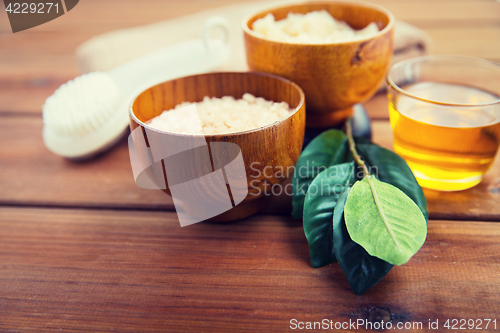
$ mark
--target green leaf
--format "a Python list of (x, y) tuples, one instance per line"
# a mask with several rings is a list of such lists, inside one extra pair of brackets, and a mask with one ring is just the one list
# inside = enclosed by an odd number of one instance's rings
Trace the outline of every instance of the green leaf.
[(354, 182), (353, 174), (354, 166), (352, 162), (333, 166), (320, 173), (313, 181), (310, 185), (305, 198), (304, 206), (303, 225), (305, 235), (308, 241), (310, 254), (311, 265), (316, 268), (321, 267), (336, 261), (333, 245), (333, 230), (332, 226), (333, 212), (338, 199), (348, 184)]
[(305, 196), (310, 185), (317, 175), (329, 167), (343, 162), (345, 158), (347, 137), (344, 132), (337, 130), (330, 130), (321, 134), (313, 140), (303, 151), (296, 165), (292, 181), (293, 202), (292, 218), (302, 218), (304, 205)]
[(344, 213), (346, 226), (352, 240), (360, 245), (371, 255), (395, 265), (401, 265), (407, 262), (421, 247), (425, 240), (427, 232), (426, 220), (419, 207), (409, 197), (396, 187), (378, 180), (374, 177), (365, 178), (361, 181), (356, 182), (348, 195)]
[(422, 212), (426, 220), (428, 220), (428, 213), (426, 200), (422, 190), (415, 178), (411, 170), (406, 163), (400, 156), (389, 150), (373, 144), (362, 144), (360, 143), (356, 145), (357, 150), (369, 168), (371, 174), (376, 176), (380, 180), (396, 187), (402, 191), (415, 202)]
[(391, 269), (393, 265), (385, 261), (368, 254), (365, 249), (353, 241), (350, 237), (345, 224), (344, 213), (345, 203), (350, 190), (349, 186), (338, 200), (334, 210), (333, 221), (333, 241), (336, 258), (345, 274), (352, 289), (356, 295), (360, 295), (378, 283)]

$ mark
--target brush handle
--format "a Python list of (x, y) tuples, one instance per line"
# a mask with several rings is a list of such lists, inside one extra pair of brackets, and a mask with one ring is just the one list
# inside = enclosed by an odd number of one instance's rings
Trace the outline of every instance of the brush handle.
[[(108, 73), (115, 82), (124, 96), (130, 97), (134, 97), (142, 91), (156, 84), (178, 77), (209, 71), (226, 62), (229, 58), (231, 49), (228, 44), (230, 29), (229, 23), (225, 19), (218, 17), (212, 17), (206, 21), (201, 40), (193, 40), (162, 48), (145, 56), (141, 57), (108, 71)], [(210, 32), (215, 28), (221, 28), (225, 34), (223, 40), (209, 38)]]

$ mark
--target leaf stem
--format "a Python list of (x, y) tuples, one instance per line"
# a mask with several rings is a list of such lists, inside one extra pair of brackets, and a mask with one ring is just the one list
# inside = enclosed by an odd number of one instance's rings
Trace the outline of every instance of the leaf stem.
[(365, 177), (369, 177), (370, 175), (369, 171), (365, 163), (359, 155), (356, 150), (355, 144), (352, 132), (352, 118), (349, 118), (346, 123), (346, 132), (350, 150), (356, 163), (361, 167), (362, 167), (364, 174)]
[(379, 214), (382, 219), (387, 230), (395, 244), (400, 252), (402, 251), (398, 242), (391, 228), (390, 227), (382, 208), (375, 186), (372, 180), (368, 169), (365, 163), (357, 152), (352, 132), (352, 118), (349, 118), (346, 123), (346, 132), (350, 150), (356, 163), (363, 168), (364, 175), (364, 179), (366, 179), (369, 185)]

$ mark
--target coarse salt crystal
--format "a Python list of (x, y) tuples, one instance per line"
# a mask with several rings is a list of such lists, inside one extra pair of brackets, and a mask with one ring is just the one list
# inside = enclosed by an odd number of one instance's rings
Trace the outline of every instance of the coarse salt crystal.
[(339, 43), (358, 40), (375, 36), (379, 31), (377, 24), (373, 22), (361, 30), (356, 30), (350, 27), (346, 22), (335, 19), (332, 15), (325, 10), (311, 12), (304, 14), (297, 14), (290, 12), (285, 19), (276, 21), (274, 16), (270, 13), (263, 18), (256, 20), (252, 25), (252, 30), (263, 37), (278, 41), (303, 44), (312, 44)]
[[(159, 130), (187, 134), (218, 134), (245, 131), (268, 125), (287, 117), (290, 113), (290, 108), (287, 102), (278, 102), (268, 101), (261, 97), (257, 97), (246, 92), (241, 99), (236, 99), (231, 96), (225, 96), (221, 98), (211, 97), (205, 96), (201, 102), (194, 103), (184, 102), (150, 120), (148, 125)], [(189, 112), (183, 114), (184, 109)]]

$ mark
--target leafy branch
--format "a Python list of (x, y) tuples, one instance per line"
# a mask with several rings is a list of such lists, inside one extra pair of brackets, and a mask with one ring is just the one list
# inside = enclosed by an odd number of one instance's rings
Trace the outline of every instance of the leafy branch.
[[(296, 172), (293, 178), (293, 217), (303, 217), (304, 231), (308, 241), (312, 267), (319, 267), (338, 261), (355, 293), (361, 294), (379, 282), (394, 265), (404, 264), (415, 254), (425, 241), (427, 230), (427, 207), (424, 195), (407, 164), (396, 154), (372, 143), (361, 143), (353, 136), (351, 123), (347, 122), (346, 133), (336, 130), (326, 131), (313, 140), (304, 150), (297, 164), (296, 170), (302, 171), (306, 168), (305, 177)], [(355, 173), (354, 163), (363, 168), (363, 175), (358, 178)], [(310, 191), (309, 189), (316, 186), (323, 189), (326, 184), (327, 191)], [(377, 172), (376, 176), (369, 173), (370, 167), (376, 167)]]

